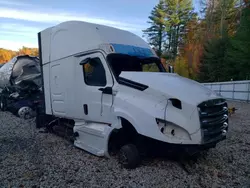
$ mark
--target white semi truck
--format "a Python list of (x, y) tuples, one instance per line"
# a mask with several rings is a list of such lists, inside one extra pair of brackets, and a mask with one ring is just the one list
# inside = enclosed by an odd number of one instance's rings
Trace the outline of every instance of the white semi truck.
[[(192, 153), (215, 147), (217, 143), (226, 138), (228, 127), (228, 110), (226, 101), (219, 95), (195, 81), (180, 76), (174, 73), (167, 73), (156, 54), (144, 40), (130, 32), (106, 26), (78, 21), (67, 21), (46, 29), (38, 33), (40, 59), (43, 78), (44, 106), (44, 113), (48, 116), (71, 121), (73, 129), (74, 145), (95, 155), (110, 157), (111, 149), (118, 149), (120, 162), (127, 168), (134, 168), (140, 163), (140, 155), (151, 148), (161, 151), (177, 148), (178, 151)], [(39, 112), (37, 118), (41, 118)]]

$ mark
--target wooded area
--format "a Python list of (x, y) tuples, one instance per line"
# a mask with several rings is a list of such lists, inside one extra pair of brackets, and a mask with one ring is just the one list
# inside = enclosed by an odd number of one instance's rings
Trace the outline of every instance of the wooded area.
[[(183, 76), (202, 82), (210, 82), (234, 80), (241, 80), (250, 79), (250, 0), (200, 0), (200, 11), (195, 13), (192, 0), (161, 0), (153, 9), (149, 18), (150, 27), (142, 31), (148, 41), (160, 57), (166, 59), (166, 63), (174, 66), (174, 71)], [(13, 57), (21, 54), (38, 55), (38, 49), (24, 47), (17, 51), (13, 51), (0, 48), (0, 63), (4, 63), (8, 61)]]
[(149, 42), (156, 51), (159, 56), (166, 59), (168, 64), (172, 64), (178, 74), (203, 82), (227, 81), (232, 79), (235, 80), (241, 80), (250, 79), (250, 4), (249, 0), (200, 0), (201, 12), (195, 12), (193, 7), (192, 0), (161, 0), (153, 9), (149, 18), (150, 27), (143, 31)]
[(18, 55), (27, 55), (38, 56), (38, 49), (36, 48), (31, 48), (23, 47), (17, 51), (8, 50), (3, 48), (0, 48), (0, 65), (1, 63), (5, 63), (7, 62), (14, 57)]

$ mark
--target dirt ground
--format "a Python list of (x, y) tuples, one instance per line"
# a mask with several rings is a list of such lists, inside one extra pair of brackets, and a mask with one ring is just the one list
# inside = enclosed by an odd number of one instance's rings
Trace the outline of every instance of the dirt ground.
[(238, 110), (230, 118), (230, 127), (227, 139), (218, 144), (216, 148), (210, 150), (206, 157), (199, 159), (196, 163), (185, 164), (187, 171), (178, 161), (174, 161), (167, 159), (155, 159), (144, 161), (141, 166), (133, 170), (122, 169), (115, 158), (108, 159), (96, 157), (82, 150), (76, 148), (70, 143), (64, 139), (48, 133), (39, 133), (39, 130), (35, 129), (34, 121), (26, 121), (15, 117), (9, 113), (5, 112), (0, 112), (0, 187), (61, 187), (121, 187), (178, 187), (182, 188), (189, 187), (200, 187), (204, 188), (217, 187), (241, 187), (250, 188), (250, 104), (237, 102), (229, 102), (230, 107), (235, 106)]

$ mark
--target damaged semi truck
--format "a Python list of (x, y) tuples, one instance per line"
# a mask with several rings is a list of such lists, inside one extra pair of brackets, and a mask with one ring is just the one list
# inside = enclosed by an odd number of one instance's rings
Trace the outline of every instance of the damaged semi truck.
[(197, 82), (180, 76), (174, 73), (168, 73), (155, 53), (143, 39), (127, 31), (101, 25), (78, 21), (67, 21), (46, 29), (38, 33), (40, 60), (43, 81), (44, 103), (40, 108), (40, 113), (37, 113), (37, 123), (43, 126), (38, 120), (48, 117), (63, 121), (71, 122), (74, 145), (97, 156), (111, 157), (112, 151), (118, 151), (119, 161), (125, 168), (135, 168), (140, 162), (140, 156), (151, 149), (156, 149), (161, 151), (178, 148), (181, 152), (191, 154), (214, 147), (217, 143), (226, 138), (228, 127), (228, 107), (224, 98)]

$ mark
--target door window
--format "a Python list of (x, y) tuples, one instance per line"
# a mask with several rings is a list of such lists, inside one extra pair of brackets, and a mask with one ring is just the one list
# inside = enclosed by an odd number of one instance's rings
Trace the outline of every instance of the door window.
[(106, 86), (106, 82), (107, 83), (105, 70), (101, 61), (99, 58), (91, 58), (88, 62), (88, 63), (83, 64), (83, 69), (84, 79), (86, 84), (92, 86)]

